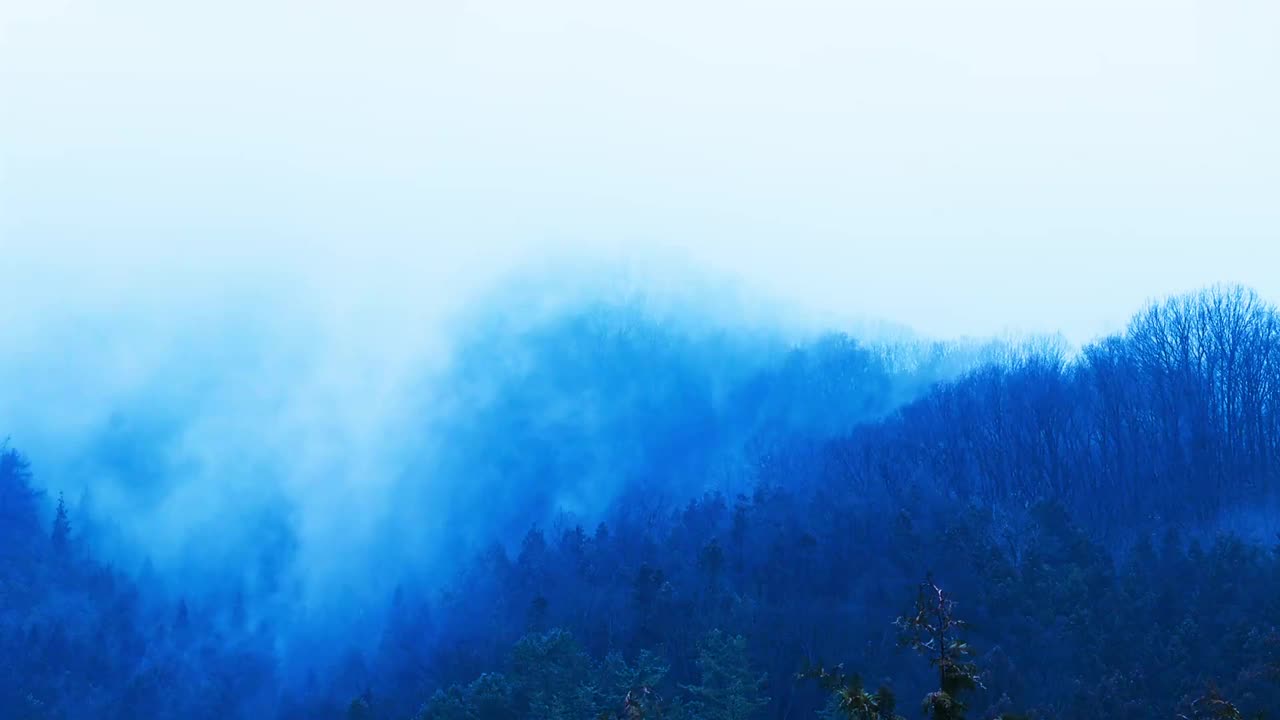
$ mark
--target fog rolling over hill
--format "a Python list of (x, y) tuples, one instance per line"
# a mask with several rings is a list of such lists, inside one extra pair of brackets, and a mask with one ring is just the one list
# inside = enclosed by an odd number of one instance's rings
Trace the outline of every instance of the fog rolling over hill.
[(1280, 567), (1271, 552), (1280, 415), (1280, 315), (1248, 288), (1218, 286), (1139, 309), (1124, 332), (1077, 348), (1052, 338), (981, 342), (867, 338), (797, 330), (645, 294), (573, 293), (540, 308), (498, 293), (447, 323), (449, 342), (400, 342), (398, 354), (361, 346), (292, 307), (261, 303), (203, 318), (160, 307), (115, 330), (108, 314), (41, 331), (2, 364), (10, 439), (0, 473), (5, 512), (3, 709), (11, 717), (586, 717), (616, 711), (715, 717), (723, 701), (761, 718), (823, 708), (822, 684), (794, 681), (806, 662), (842, 657), (906, 695), (925, 694), (931, 675), (894, 642), (891, 621), (907, 609), (913, 584), (931, 572), (968, 620), (982, 687), (950, 689), (976, 713), (1019, 711), (1084, 718), (1118, 705), (1145, 719), (1194, 705), (1211, 679), (1241, 707), (1265, 709), (1273, 698), (1269, 585)]
[(125, 318), (103, 311), (29, 331), (25, 348), (0, 364), (9, 392), (2, 417), (12, 443), (33, 463), (36, 484), (51, 498), (64, 493), (97, 553), (130, 573), (146, 566), (174, 594), (194, 585), (261, 598), (282, 623), (330, 623), (378, 603), (400, 582), (439, 583), (462, 557), (493, 541), (515, 543), (531, 523), (551, 523), (566, 513), (594, 523), (629, 487), (679, 502), (711, 488), (735, 492), (752, 485), (758, 455), (790, 436), (817, 442), (887, 413), (937, 379), (954, 376), (993, 351), (994, 345), (918, 342), (864, 347), (850, 337), (769, 326), (740, 313), (720, 318), (670, 297), (548, 292), (537, 292), (543, 309), (530, 312), (528, 290), (495, 294), (449, 322), (417, 326), (403, 307), (395, 329), (359, 327), (268, 296), (217, 306), (139, 305)]

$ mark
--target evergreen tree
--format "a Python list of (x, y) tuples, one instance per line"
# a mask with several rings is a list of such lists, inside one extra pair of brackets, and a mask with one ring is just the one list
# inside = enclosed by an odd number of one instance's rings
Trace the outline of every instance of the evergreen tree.
[(38, 505), (41, 494), (31, 486), (31, 475), (29, 465), (24, 457), (7, 445), (7, 441), (0, 441), (0, 558), (10, 557), (38, 537), (39, 520)]
[(828, 720), (902, 720), (901, 716), (895, 714), (896, 700), (890, 689), (886, 687), (882, 687), (874, 693), (866, 691), (859, 676), (845, 673), (842, 666), (838, 666), (832, 671), (818, 665), (799, 674), (799, 679), (815, 679), (822, 688), (831, 694), (831, 699), (824, 717)]
[(966, 623), (954, 615), (955, 602), (930, 578), (920, 585), (913, 612), (898, 619), (896, 623), (902, 632), (902, 643), (928, 658), (930, 663), (938, 672), (939, 689), (928, 694), (923, 703), (926, 714), (934, 720), (963, 720), (965, 707), (960, 698), (961, 693), (982, 687), (976, 665), (967, 659), (972, 655), (969, 645), (959, 636)]
[(583, 686), (591, 679), (591, 661), (570, 633), (556, 629), (543, 634), (530, 634), (521, 639), (512, 651), (512, 676), (520, 702), (527, 707), (532, 717), (547, 720), (569, 716), (592, 717), (596, 714), (593, 707), (594, 688)]
[(700, 678), (699, 684), (682, 686), (690, 696), (688, 710), (690, 717), (699, 720), (747, 720), (755, 716), (770, 700), (762, 695), (765, 678), (754, 673), (750, 666), (745, 639), (741, 636), (730, 636), (718, 630), (712, 630), (699, 646), (698, 659), (696, 664)]
[(55, 552), (62, 554), (69, 548), (71, 528), (63, 494), (59, 493), (54, 521), (51, 533), (51, 539)]
[(474, 715), (473, 707), (462, 688), (455, 685), (445, 689), (437, 690), (414, 717), (414, 720), (470, 720)]

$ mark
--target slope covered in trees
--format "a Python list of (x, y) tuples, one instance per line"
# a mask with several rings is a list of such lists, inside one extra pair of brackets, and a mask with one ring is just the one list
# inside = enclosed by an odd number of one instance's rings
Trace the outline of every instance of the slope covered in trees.
[[(476, 479), (449, 497), (451, 512), (480, 519), (490, 506), (503, 517), (478, 523), (489, 536), (453, 539), (457, 562), (425, 568), (387, 563), (368, 569), (387, 594), (349, 627), (325, 628), (305, 643), (280, 641), (272, 623), (289, 598), (249, 596), (218, 586), (182, 588), (145, 573), (120, 573), (95, 558), (92, 534), (77, 531), (83, 519), (35, 491), (23, 457), (6, 449), (0, 468), (0, 716), (28, 718), (152, 717), (587, 718), (609, 715), (707, 719), (858, 717), (826, 692), (834, 689), (884, 715), (988, 718), (1015, 712), (1042, 718), (1169, 718), (1216, 712), (1220, 696), (1246, 712), (1280, 709), (1280, 555), (1275, 547), (1280, 451), (1280, 315), (1245, 288), (1223, 287), (1150, 305), (1123, 332), (1070, 354), (1051, 345), (1012, 348), (955, 377), (969, 361), (926, 346), (904, 355), (835, 338), (731, 367), (708, 365), (747, 356), (683, 344), (657, 327), (617, 326), (587, 315), (490, 349), (503, 363), (477, 355), (458, 378), (456, 401), (472, 410), (452, 431), (443, 463)], [(902, 629), (930, 656), (929, 615), (910, 604), (927, 573), (948, 593), (944, 611), (965, 619), (963, 659), (924, 663), (900, 642)], [(397, 509), (397, 521), (431, 522), (425, 496), (408, 492)], [(801, 680), (805, 667), (844, 665)]]

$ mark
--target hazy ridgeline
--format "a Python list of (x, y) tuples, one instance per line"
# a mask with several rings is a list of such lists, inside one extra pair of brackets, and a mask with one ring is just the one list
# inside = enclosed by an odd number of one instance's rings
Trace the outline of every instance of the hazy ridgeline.
[[(822, 707), (821, 695), (790, 680), (804, 659), (836, 658), (914, 691), (929, 679), (896, 651), (888, 626), (923, 573), (934, 570), (971, 614), (990, 676), (973, 705), (979, 713), (1014, 706), (1050, 717), (1165, 717), (1210, 678), (1262, 710), (1280, 697), (1270, 686), (1280, 566), (1270, 553), (1280, 445), (1280, 317), (1248, 290), (1226, 287), (1150, 305), (1120, 334), (1071, 351), (1056, 343), (942, 343), (791, 333), (636, 300), (578, 301), (539, 308), (499, 301), (458, 320), (446, 352), (412, 339), (412, 326), (351, 335), (247, 306), (212, 323), (153, 318), (125, 336), (91, 320), (76, 332), (37, 333), (0, 368), (7, 391), (0, 415), (12, 440), (0, 470), (4, 573), (0, 582), (0, 717), (411, 717), (577, 717), (615, 702), (602, 689), (571, 712), (567, 701), (613, 652), (623, 665), (660, 657), (665, 694), (679, 696), (706, 676), (707, 652), (735, 652), (707, 638), (713, 629), (746, 638), (742, 661), (765, 676), (758, 717), (803, 717)], [(476, 679), (503, 671), (502, 702), (479, 712)], [(528, 673), (567, 662), (555, 682)], [(690, 697), (690, 718), (720, 718)], [(58, 494), (66, 497), (66, 522), (54, 518)]]

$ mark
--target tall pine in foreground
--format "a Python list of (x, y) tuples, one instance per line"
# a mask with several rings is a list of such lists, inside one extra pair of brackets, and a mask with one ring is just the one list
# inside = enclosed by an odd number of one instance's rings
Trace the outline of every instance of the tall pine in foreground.
[(902, 632), (902, 643), (926, 657), (938, 673), (939, 689), (928, 694), (924, 700), (925, 713), (933, 720), (963, 720), (965, 707), (961, 699), (963, 693), (982, 687), (977, 666), (969, 659), (972, 654), (968, 644), (960, 637), (966, 623), (955, 616), (955, 602), (930, 578), (920, 585), (912, 614), (897, 618), (896, 624)]
[[(955, 602), (930, 577), (920, 584), (912, 612), (897, 619), (894, 624), (900, 629), (902, 644), (925, 656), (938, 673), (938, 689), (927, 694), (922, 703), (924, 714), (931, 720), (965, 720), (965, 705), (961, 698), (963, 694), (983, 687), (979, 669), (970, 659), (972, 651), (961, 635), (967, 623), (955, 616)], [(815, 680), (832, 696), (825, 716), (834, 720), (904, 720), (896, 711), (896, 700), (888, 687), (882, 687), (874, 693), (866, 690), (857, 674), (847, 674), (841, 665), (829, 670), (819, 665), (803, 671), (797, 678)], [(1018, 716), (1004, 714), (1000, 720), (1018, 720)]]

